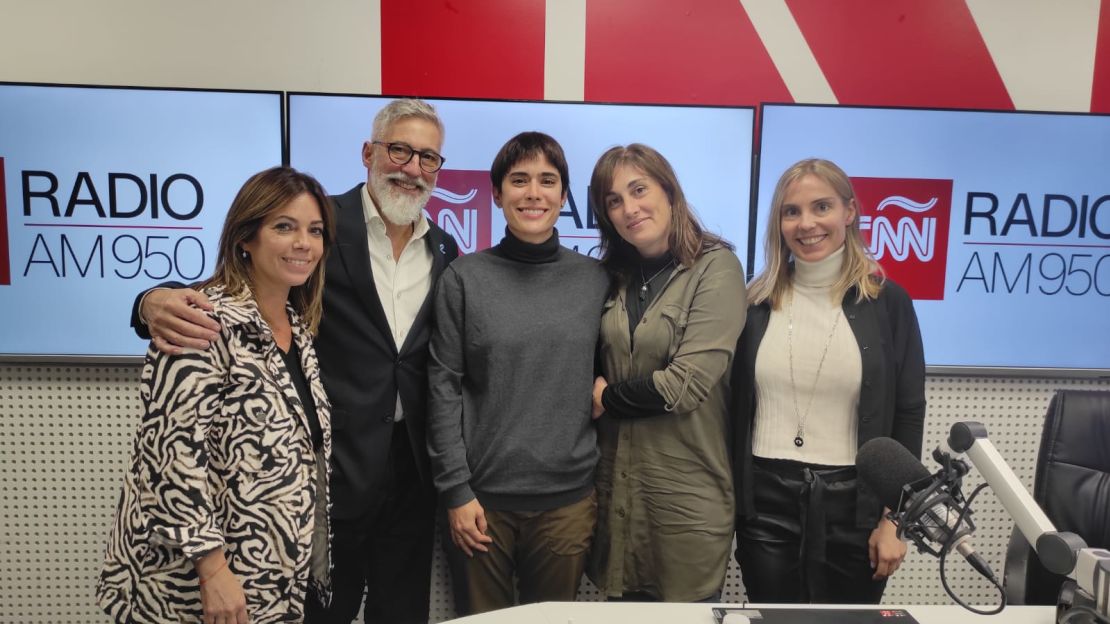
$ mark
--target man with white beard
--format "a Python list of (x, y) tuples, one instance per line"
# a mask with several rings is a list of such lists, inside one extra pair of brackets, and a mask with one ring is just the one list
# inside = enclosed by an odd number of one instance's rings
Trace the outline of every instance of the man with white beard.
[[(388, 104), (374, 119), (371, 138), (362, 145), (362, 160), (367, 170), (367, 182), (333, 198), (337, 227), (336, 242), (326, 264), (323, 319), (315, 342), (321, 374), (332, 408), (331, 530), (333, 537), (332, 601), (326, 608), (309, 599), (306, 621), (312, 624), (354, 621), (365, 593), (365, 623), (428, 622), (430, 575), (434, 535), (435, 493), (428, 464), (425, 426), (426, 368), (434, 281), (458, 254), (456, 240), (422, 215), (442, 164), (443, 125), (432, 106), (418, 99), (399, 99)], [(221, 328), (203, 312), (211, 308), (202, 294), (190, 289), (159, 289), (139, 298), (132, 324), (159, 349), (173, 354), (183, 348), (207, 348)]]

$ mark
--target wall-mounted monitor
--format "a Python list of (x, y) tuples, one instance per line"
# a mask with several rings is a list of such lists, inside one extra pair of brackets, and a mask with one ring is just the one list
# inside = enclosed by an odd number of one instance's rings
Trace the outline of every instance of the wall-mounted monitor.
[[(611, 146), (639, 142), (655, 147), (673, 164), (688, 199), (708, 229), (733, 242), (742, 261), (747, 257), (748, 225), (754, 109), (745, 107), (705, 107), (509, 101), (431, 99), (447, 130), (443, 152), (446, 162), (426, 211), (428, 216), (456, 238), (464, 254), (480, 250), (499, 242), (504, 234), (504, 217), (493, 204), (488, 171), (497, 151), (508, 139), (522, 131), (538, 130), (556, 137), (566, 152), (570, 174), (570, 198), (557, 224), (562, 244), (586, 254), (595, 251), (598, 230), (587, 204), (589, 178), (597, 158)], [(362, 143), (370, 138), (373, 116), (393, 98), (385, 97), (289, 93), (289, 148), (291, 165), (316, 175), (331, 194), (341, 193), (366, 180), (367, 174), (360, 157)]]
[(1110, 367), (1110, 115), (873, 108), (799, 105), (764, 105), (762, 112), (753, 269), (763, 268), (766, 221), (775, 184), (784, 170), (802, 158), (819, 157), (837, 162), (853, 180), (861, 207), (860, 223), (869, 246), (890, 277), (905, 287), (914, 298), (924, 340), (927, 364), (934, 370), (1009, 371), (1016, 369), (1106, 372)]
[(242, 183), (255, 172), (282, 163), (283, 100), (280, 93), (43, 85), (2, 83), (0, 87), (0, 326), (0, 357), (140, 357), (147, 347), (128, 326), (133, 297), (141, 290), (164, 280), (189, 282), (209, 276), (215, 262), (216, 246), (226, 211)]

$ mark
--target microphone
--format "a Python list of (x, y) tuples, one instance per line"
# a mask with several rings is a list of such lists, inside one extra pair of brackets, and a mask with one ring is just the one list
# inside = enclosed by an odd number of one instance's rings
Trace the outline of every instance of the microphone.
[(1057, 602), (1057, 618), (1060, 623), (1074, 621), (1086, 614), (1090, 617), (1081, 621), (1110, 622), (1110, 551), (1099, 548), (1090, 548), (1081, 537), (1073, 533), (1058, 531), (988, 438), (985, 426), (978, 422), (968, 421), (953, 424), (946, 444), (953, 452), (965, 455), (995, 493), (1006, 511), (1015, 521), (1018, 529), (1037, 554), (1045, 569), (1055, 574), (1064, 575), (1070, 579), (1061, 590)]
[(897, 525), (899, 538), (912, 540), (920, 552), (928, 552), (938, 557), (942, 556), (941, 548), (948, 544), (967, 560), (971, 566), (988, 579), (996, 580), (995, 574), (984, 558), (975, 551), (969, 538), (975, 527), (970, 518), (970, 510), (964, 511), (964, 520), (960, 521), (962, 495), (959, 491), (959, 482), (965, 471), (962, 466), (954, 470), (944, 469), (933, 475), (900, 443), (890, 438), (880, 437), (868, 441), (861, 446), (857, 455), (856, 464), (858, 477), (876, 493), (881, 502), (892, 511), (889, 517)]

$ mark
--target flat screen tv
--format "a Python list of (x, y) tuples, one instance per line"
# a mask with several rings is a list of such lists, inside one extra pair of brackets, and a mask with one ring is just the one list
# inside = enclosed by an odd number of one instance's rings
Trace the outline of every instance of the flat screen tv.
[[(429, 99), (445, 124), (444, 163), (426, 213), (456, 239), (463, 253), (471, 253), (498, 243), (504, 234), (505, 219), (493, 203), (488, 170), (498, 150), (510, 138), (522, 131), (537, 130), (552, 135), (565, 149), (570, 175), (570, 197), (557, 223), (561, 243), (582, 253), (596, 255), (597, 226), (587, 204), (589, 178), (597, 158), (609, 147), (640, 141), (660, 151), (673, 165), (688, 199), (708, 229), (733, 242), (742, 261), (747, 257), (748, 226), (754, 109), (745, 107), (706, 107), (447, 99)], [(339, 194), (367, 179), (360, 155), (363, 142), (370, 138), (373, 117), (392, 97), (292, 93), (288, 94), (290, 165), (316, 175), (330, 193)]]
[(754, 271), (763, 269), (766, 224), (775, 185), (783, 171), (802, 158), (819, 157), (835, 161), (852, 178), (859, 202), (862, 233), (889, 277), (904, 286), (913, 297), (924, 340), (926, 361), (932, 371), (1086, 373), (1105, 375), (1110, 367), (1110, 115), (850, 107), (814, 105), (766, 105), (762, 107), (756, 209), (753, 218)]
[(164, 280), (191, 282), (211, 275), (224, 216), (237, 190), (250, 175), (283, 162), (283, 98), (279, 92), (221, 91), (0, 83), (0, 326), (0, 358), (135, 358), (143, 354), (147, 344), (135, 336), (128, 323), (132, 301), (139, 291)]

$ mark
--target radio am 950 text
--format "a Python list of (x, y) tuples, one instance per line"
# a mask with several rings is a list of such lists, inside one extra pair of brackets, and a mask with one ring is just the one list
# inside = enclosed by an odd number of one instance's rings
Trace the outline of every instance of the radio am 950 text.
[(21, 174), (22, 211), (26, 225), (40, 229), (23, 264), (22, 276), (91, 277), (113, 276), (133, 280), (141, 275), (154, 280), (179, 279), (192, 282), (205, 274), (207, 260), (203, 243), (196, 235), (205, 228), (194, 222), (204, 208), (204, 187), (194, 175), (178, 172), (173, 174), (112, 172), (97, 180), (87, 171), (76, 172), (71, 181), (49, 171), (23, 170)]

